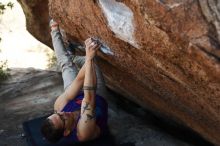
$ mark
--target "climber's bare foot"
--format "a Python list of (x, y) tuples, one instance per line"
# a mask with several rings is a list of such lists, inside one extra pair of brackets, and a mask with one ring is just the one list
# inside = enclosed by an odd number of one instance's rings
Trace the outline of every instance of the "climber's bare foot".
[(57, 22), (52, 19), (50, 21), (50, 27), (52, 31), (55, 30), (59, 30), (59, 26)]
[(62, 39), (66, 48), (67, 47), (69, 46), (69, 42), (65, 31), (63, 31), (65, 30), (61, 28), (57, 22), (52, 19), (51, 19), (49, 24), (51, 29), (51, 31), (56, 30), (60, 32), (62, 36)]

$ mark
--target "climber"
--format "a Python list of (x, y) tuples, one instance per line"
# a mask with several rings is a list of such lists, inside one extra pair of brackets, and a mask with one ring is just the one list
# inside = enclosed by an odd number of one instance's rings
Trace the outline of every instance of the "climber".
[(41, 132), (46, 139), (51, 142), (56, 142), (61, 139), (68, 143), (78, 142), (92, 140), (99, 137), (105, 133), (107, 129), (107, 101), (103, 98), (107, 92), (102, 74), (99, 68), (95, 63), (95, 57), (97, 52), (100, 47), (100, 44), (92, 38), (87, 39), (85, 42), (86, 56), (77, 56), (66, 50), (74, 49), (69, 47), (65, 49), (62, 37), (59, 26), (55, 21), (51, 20), (50, 22), (52, 41), (55, 52), (58, 62), (61, 67), (62, 71), (62, 75), (64, 86), (64, 91), (56, 100), (54, 104), (54, 110), (55, 112), (44, 121), (41, 128)]

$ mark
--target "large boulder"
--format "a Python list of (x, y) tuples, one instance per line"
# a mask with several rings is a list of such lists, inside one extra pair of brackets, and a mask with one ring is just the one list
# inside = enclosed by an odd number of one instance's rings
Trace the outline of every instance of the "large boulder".
[[(220, 145), (220, 59), (220, 2), (212, 0), (170, 0), (166, 1), (162, 0), (122, 0), (118, 1), (114, 0), (49, 0), (49, 10), (51, 15), (67, 33), (71, 40), (81, 43), (87, 38), (92, 36), (99, 37), (108, 50), (108, 53), (98, 52), (99, 64), (104, 72), (107, 83), (110, 88), (142, 106), (165, 118), (171, 119), (192, 129), (216, 145)], [(36, 0), (35, 5), (41, 5), (38, 10), (29, 12), (37, 12), (28, 15), (38, 15), (47, 16), (47, 0)], [(39, 24), (39, 30), (42, 34), (46, 32), (43, 26)], [(49, 38), (49, 33), (43, 37)], [(32, 33), (37, 36), (37, 32)], [(19, 0), (26, 2), (25, 0)]]

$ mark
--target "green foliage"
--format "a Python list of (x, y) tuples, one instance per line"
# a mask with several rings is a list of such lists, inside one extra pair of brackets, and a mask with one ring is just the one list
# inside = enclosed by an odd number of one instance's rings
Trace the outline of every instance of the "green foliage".
[[(4, 14), (4, 10), (5, 11), (7, 7), (11, 9), (14, 7), (14, 3), (10, 2), (6, 3), (8, 4), (2, 4), (4, 3), (0, 2), (0, 16)], [(0, 43), (2, 39), (0, 36)]]
[(4, 3), (0, 2), (0, 15), (4, 14), (4, 10), (5, 11), (7, 7), (11, 9), (14, 7), (14, 4), (11, 2), (6, 3), (8, 4), (2, 4)]
[(0, 1), (0, 14), (1, 16), (4, 12), (6, 8), (4, 3), (3, 5)]
[(7, 7), (9, 7), (11, 10), (14, 6), (14, 4), (12, 2), (8, 2)]
[[(9, 75), (8, 70), (7, 60), (5, 61), (0, 61), (0, 81), (2, 81), (8, 78)], [(8, 8), (12, 9), (14, 6), (15, 5), (11, 2), (6, 3), (8, 4), (2, 4), (4, 3), (0, 2), (0, 16), (4, 14), (5, 10)], [(0, 36), (0, 43), (2, 39)], [(1, 53), (1, 49), (0, 51)]]
[(7, 61), (0, 61), (0, 81), (2, 81), (8, 78), (9, 75), (8, 70)]
[(48, 62), (47, 67), (50, 69), (56, 66), (57, 65), (57, 61), (56, 57), (54, 53), (50, 54), (48, 52), (47, 56), (48, 58)]
[[(7, 79), (7, 78), (9, 75), (8, 71), (7, 60), (5, 61), (0, 61), (0, 81), (2, 81), (6, 79)], [(14, 6), (15, 5), (11, 2), (6, 3), (8, 4), (2, 4), (4, 3), (0, 2), (0, 16), (4, 14), (5, 10), (8, 8), (12, 9)], [(0, 43), (2, 39), (0, 36)], [(1, 49), (0, 51), (1, 53)]]

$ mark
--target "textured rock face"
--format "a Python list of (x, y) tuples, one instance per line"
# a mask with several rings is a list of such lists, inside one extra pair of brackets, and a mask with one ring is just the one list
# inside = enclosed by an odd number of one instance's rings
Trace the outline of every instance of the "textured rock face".
[(87, 38), (91, 36), (97, 36), (110, 48), (113, 54), (109, 55), (99, 52), (99, 63), (105, 75), (109, 87), (139, 104), (159, 114), (174, 120), (191, 128), (216, 145), (220, 145), (220, 59), (220, 2), (212, 0), (131, 0), (132, 1), (124, 0), (119, 1), (111, 0), (82, 0), (78, 1), (74, 0), (49, 0), (49, 9), (52, 16), (64, 29), (72, 40), (82, 43)]

